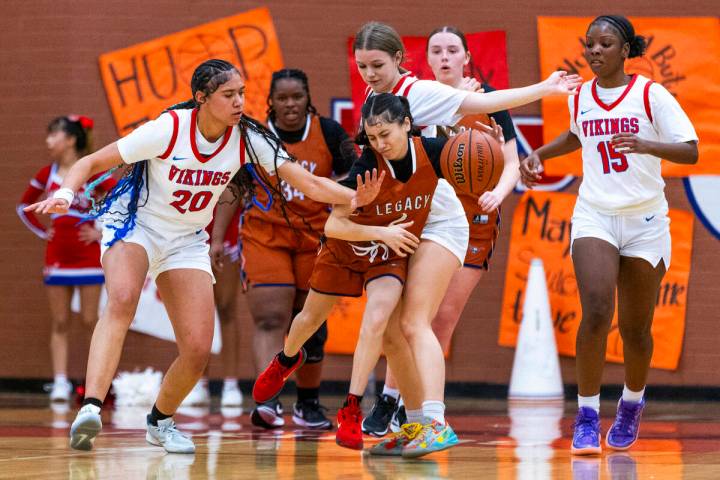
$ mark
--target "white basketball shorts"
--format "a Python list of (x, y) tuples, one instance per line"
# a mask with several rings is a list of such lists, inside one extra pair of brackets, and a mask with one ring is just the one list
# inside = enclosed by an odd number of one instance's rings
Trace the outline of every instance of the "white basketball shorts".
[(671, 240), (669, 228), (670, 220), (667, 214), (668, 208), (666, 203), (655, 210), (640, 214), (618, 215), (607, 215), (599, 212), (578, 198), (572, 217), (571, 242), (579, 238), (590, 237), (602, 239), (617, 248), (621, 256), (642, 258), (649, 262), (655, 268), (662, 258), (667, 270), (670, 266), (671, 254)]
[[(134, 228), (120, 241), (141, 245), (147, 253), (149, 265), (149, 272), (154, 281), (161, 272), (177, 269), (196, 269), (206, 271), (215, 283), (215, 278), (212, 271), (209, 253), (209, 246), (208, 242), (209, 236), (205, 230), (201, 230), (187, 234), (168, 238), (145, 225), (137, 223)], [(101, 250), (101, 261), (108, 248), (106, 244), (113, 238), (115, 231), (103, 224)]]

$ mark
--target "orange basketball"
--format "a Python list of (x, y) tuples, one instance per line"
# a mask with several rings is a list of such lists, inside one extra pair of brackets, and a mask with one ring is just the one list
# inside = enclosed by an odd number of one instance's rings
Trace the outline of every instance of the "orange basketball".
[(500, 144), (489, 134), (476, 130), (468, 129), (448, 140), (443, 149), (440, 160), (443, 176), (458, 191), (478, 196), (496, 186), (503, 171), (504, 159)]

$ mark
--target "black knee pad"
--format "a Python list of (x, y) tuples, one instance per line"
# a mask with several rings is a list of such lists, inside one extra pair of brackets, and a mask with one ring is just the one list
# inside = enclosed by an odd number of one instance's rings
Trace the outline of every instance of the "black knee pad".
[(307, 354), (306, 363), (311, 364), (323, 362), (324, 356), (324, 346), (327, 340), (328, 334), (327, 323), (325, 321), (313, 335), (307, 340), (303, 346)]

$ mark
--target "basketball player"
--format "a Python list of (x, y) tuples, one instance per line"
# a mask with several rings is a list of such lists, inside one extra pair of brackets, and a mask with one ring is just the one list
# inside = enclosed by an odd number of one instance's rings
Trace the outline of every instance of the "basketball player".
[[(248, 304), (256, 326), (253, 344), (255, 363), (259, 374), (281, 348), (291, 320), (301, 310), (307, 296), (310, 277), (320, 243), (320, 237), (329, 214), (328, 205), (309, 199), (301, 192), (283, 183), (284, 205), (276, 196), (270, 196), (256, 180), (256, 197), (242, 219), (242, 247), (245, 271), (249, 281)], [(316, 175), (326, 177), (345, 176), (357, 156), (354, 145), (340, 125), (332, 119), (319, 116), (311, 101), (307, 75), (300, 69), (283, 69), (273, 73), (268, 98), (267, 127), (282, 140), (285, 148), (302, 166)], [(329, 429), (333, 425), (325, 415), (319, 401), (319, 391), (328, 325), (324, 322), (304, 345), (307, 356), (305, 363), (297, 372), (297, 401), (293, 407), (293, 422), (300, 426), (315, 429)], [(256, 406), (251, 416), (252, 423), (263, 428), (276, 428), (284, 425), (281, 406), (277, 398)]]
[(61, 187), (50, 199), (28, 206), (25, 210), (43, 213), (66, 213), (78, 189), (89, 176), (121, 163), (133, 164), (132, 168), (107, 197), (100, 211), (104, 223), (101, 258), (107, 282), (108, 304), (94, 332), (88, 364), (86, 400), (71, 428), (71, 447), (88, 451), (101, 428), (100, 408), (117, 366), (127, 330), (133, 318), (142, 287), (148, 270), (155, 279), (174, 328), (180, 355), (166, 373), (156, 402), (147, 418), (147, 440), (169, 452), (192, 453), (195, 449), (192, 440), (178, 431), (171, 416), (201, 375), (208, 359), (213, 332), (213, 280), (205, 229), (211, 218), (213, 209), (225, 187), (233, 180), (243, 192), (253, 190), (248, 175), (236, 175), (243, 164), (252, 163), (259, 172), (277, 172), (279, 177), (318, 201), (363, 205), (373, 198), (380, 188), (376, 176), (368, 175), (364, 184), (354, 191), (325, 178), (315, 176), (288, 158), (275, 136), (255, 121), (243, 115), (244, 83), (237, 69), (226, 61), (212, 59), (197, 67), (191, 80), (192, 108), (170, 111), (138, 128), (127, 136), (78, 161), (68, 172)]
[[(442, 440), (449, 438), (444, 413), (444, 394), (445, 372), (442, 348), (431, 326), (452, 277), (462, 267), (468, 247), (469, 227), (463, 206), (447, 182), (440, 180), (433, 198), (430, 215), (421, 235), (421, 244), (410, 260), (400, 319), (402, 330), (412, 350), (417, 369), (421, 372), (422, 387), (425, 397), (422, 405), (412, 406), (405, 397), (408, 423), (423, 423), (423, 430), (410, 442), (405, 435), (392, 440), (384, 451), (394, 454), (419, 456), (452, 446)], [(528, 87), (485, 93), (458, 90), (436, 81), (418, 80), (401, 67), (405, 49), (397, 32), (387, 24), (372, 22), (363, 26), (357, 34), (354, 43), (355, 60), (362, 78), (368, 85), (368, 95), (384, 92), (389, 92), (407, 97), (413, 117), (418, 125), (428, 125), (423, 131), (424, 136), (435, 136), (435, 125), (446, 126), (455, 125), (463, 116), (494, 112), (532, 102), (546, 95), (571, 95), (580, 83), (580, 77), (556, 71), (545, 81)], [(398, 375), (408, 370), (394, 371)]]
[[(362, 449), (358, 400), (365, 388), (370, 371), (377, 361), (388, 322), (402, 295), (408, 257), (420, 243), (418, 238), (429, 212), (438, 177), (442, 177), (438, 159), (446, 139), (421, 139), (414, 136), (420, 133), (412, 124), (407, 99), (389, 93), (371, 97), (362, 109), (363, 129), (358, 137), (358, 143), (370, 146), (354, 164), (348, 178), (340, 182), (354, 188), (357, 176), (376, 169), (386, 174), (385, 185), (372, 204), (354, 213), (350, 207), (335, 205), (324, 228), (328, 238), (323, 244), (316, 261), (310, 281), (310, 290), (302, 311), (295, 317), (284, 348), (257, 379), (253, 393), (258, 402), (277, 395), (285, 380), (302, 362), (305, 356), (302, 344), (324, 320), (340, 296), (359, 297), (365, 288), (368, 300), (363, 316), (361, 330), (353, 361), (353, 373), (346, 405), (338, 414), (339, 429), (336, 437), (337, 443), (348, 448)], [(411, 369), (413, 361), (406, 344), (401, 350), (405, 353), (404, 363)], [(396, 321), (394, 341), (405, 343)], [(419, 393), (416, 378), (411, 389), (408, 385), (408, 394)], [(392, 356), (396, 349), (386, 344), (386, 354)], [(382, 342), (374, 341), (378, 331)]]
[[(454, 273), (444, 298), (432, 323), (432, 328), (444, 352), (449, 350), (452, 335), (470, 295), (488, 268), (499, 230), (500, 218), (499, 206), (507, 195), (512, 191), (520, 176), (518, 168), (519, 162), (515, 138), (516, 134), (510, 115), (505, 109), (488, 115), (466, 115), (451, 128), (443, 128), (442, 132), (451, 135), (468, 128), (477, 128), (476, 121), (489, 125), (491, 118), (501, 125), (505, 142), (502, 149), (505, 162), (503, 173), (497, 186), (481, 195), (479, 205), (477, 197), (456, 192), (463, 207), (470, 227), (469, 234), (470, 242), (466, 252), (462, 268)], [(427, 59), (437, 81), (458, 89), (466, 89), (470, 80), (464, 76), (465, 67), (471, 62), (465, 35), (455, 27), (444, 26), (436, 29), (428, 36)], [(392, 371), (387, 369), (384, 389), (378, 397), (371, 413), (363, 422), (363, 432), (377, 436), (385, 435), (394, 412), (399, 418), (395, 431), (405, 422), (406, 416), (404, 407), (397, 408), (399, 392)], [(495, 91), (491, 86), (477, 82), (481, 89), (486, 92)]]
[(576, 340), (576, 359), (579, 404), (571, 450), (573, 454), (600, 454), (601, 436), (599, 416), (600, 390), (608, 333), (614, 313), (616, 290), (618, 302), (618, 325), (622, 340), (625, 366), (625, 384), (615, 420), (606, 436), (606, 447), (617, 450), (627, 450), (637, 439), (641, 414), (645, 404), (644, 393), (653, 346), (651, 330), (654, 309), (661, 280), (670, 263), (671, 245), (667, 204), (661, 172), (661, 158), (677, 163), (694, 164), (698, 160), (697, 136), (687, 116), (673, 96), (662, 86), (642, 76), (626, 74), (624, 67), (625, 60), (643, 55), (646, 47), (645, 39), (637, 35), (631, 23), (623, 16), (599, 16), (590, 24), (586, 34), (585, 57), (596, 77), (581, 86), (579, 95), (569, 100), (570, 129), (548, 144), (540, 148), (521, 163), (522, 180), (530, 187), (536, 183), (542, 170), (541, 161), (582, 149), (583, 178), (572, 219), (571, 251), (582, 307), (582, 318)]
[[(82, 155), (91, 151), (90, 136), (94, 121), (86, 116), (70, 115), (55, 118), (48, 125), (46, 143), (52, 163), (42, 168), (31, 181), (17, 207), (17, 213), (28, 228), (43, 240), (47, 240), (44, 271), (44, 281), (48, 297), (52, 322), (50, 346), (54, 379), (50, 395), (51, 401), (68, 401), (72, 393), (72, 386), (67, 376), (68, 341), (71, 313), (71, 302), (75, 288), (79, 290), (81, 302), (80, 312), (84, 327), (91, 331), (97, 321), (101, 287), (104, 281), (100, 260), (100, 231), (95, 228), (93, 221), (82, 222), (88, 217), (92, 201), (83, 195), (76, 197), (65, 215), (51, 215), (51, 226), (46, 228), (33, 213), (23, 211), (26, 206), (35, 202), (43, 195), (49, 198), (59, 189), (65, 175)], [(114, 186), (114, 179), (108, 178), (99, 187), (100, 193), (109, 191)], [(83, 193), (87, 185), (81, 185), (79, 193)]]

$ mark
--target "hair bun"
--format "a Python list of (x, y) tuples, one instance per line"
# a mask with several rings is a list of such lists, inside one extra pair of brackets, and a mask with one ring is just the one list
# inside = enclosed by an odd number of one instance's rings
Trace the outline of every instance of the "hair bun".
[(630, 48), (628, 57), (631, 58), (642, 56), (645, 52), (647, 47), (647, 43), (645, 37), (640, 35), (636, 35), (630, 40), (629, 44)]

